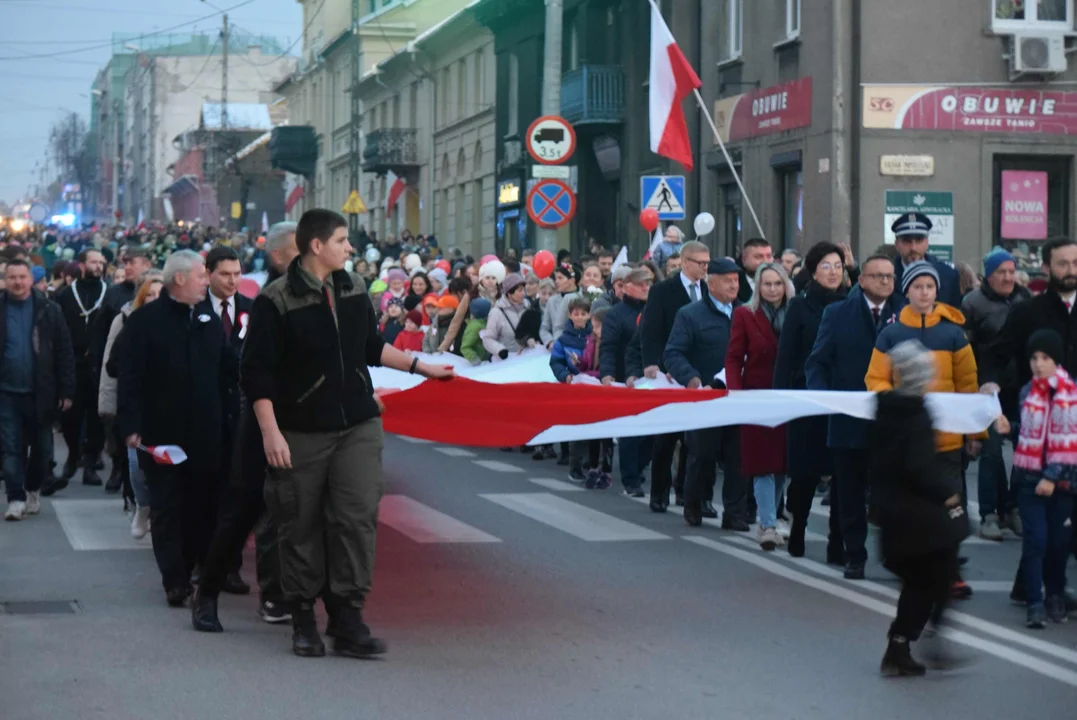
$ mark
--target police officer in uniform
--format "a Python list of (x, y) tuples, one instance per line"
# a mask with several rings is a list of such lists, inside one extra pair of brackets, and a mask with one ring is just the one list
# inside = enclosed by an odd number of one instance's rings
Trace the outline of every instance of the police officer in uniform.
[(894, 259), (895, 279), (895, 287), (900, 288), (904, 269), (916, 261), (928, 261), (935, 269), (939, 276), (938, 301), (960, 310), (962, 300), (958, 273), (951, 265), (929, 254), (929, 237), (933, 224), (929, 217), (920, 211), (901, 215), (892, 225), (891, 229), (895, 237), (895, 244), (899, 257)]

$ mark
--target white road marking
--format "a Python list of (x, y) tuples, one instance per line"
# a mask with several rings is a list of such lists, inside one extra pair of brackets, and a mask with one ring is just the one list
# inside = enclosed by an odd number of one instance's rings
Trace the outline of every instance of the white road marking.
[(480, 494), (483, 498), (508, 509), (586, 541), (596, 542), (670, 539), (667, 536), (548, 493), (522, 493), (518, 494)]
[[(724, 506), (719, 504), (713, 505), (720, 516), (717, 519), (703, 518), (703, 524), (712, 527), (721, 529), (721, 517), (724, 510)], [(827, 536), (806, 529), (805, 536), (805, 542), (828, 542)], [(756, 537), (758, 526), (754, 521), (751, 525), (751, 530), (747, 533), (739, 533), (738, 535), (742, 537)], [(674, 516), (681, 516), (683, 509), (671, 504), (668, 509), (667, 514)], [(649, 497), (642, 498), (628, 498), (638, 503), (649, 506)], [(788, 531), (781, 532), (783, 537), (788, 538)]]
[(379, 508), (379, 521), (420, 544), (450, 543), (498, 543), (500, 539), (427, 506), (409, 497), (400, 495), (387, 495), (382, 498)]
[(529, 478), (528, 481), (534, 484), (545, 488), (552, 491), (561, 492), (581, 492), (586, 489), (568, 482), (546, 478)]
[(433, 444), (433, 441), (405, 436), (403, 435), (396, 435), (397, 438), (406, 442), (414, 444)]
[[(991, 541), (980, 537), (976, 534), (978, 526), (978, 522), (972, 519), (973, 515), (970, 511), (970, 521), (972, 533), (963, 542), (963, 544), (974, 545), (992, 545), (1001, 544), (996, 541)], [(829, 519), (829, 506), (823, 507), (813, 507), (810, 512), (813, 515)], [(878, 532), (878, 528), (869, 524), (869, 535)]]
[[(950, 609), (947, 614), (948, 619), (1015, 645), (1019, 645), (1077, 666), (1077, 651), (1027, 635), (1002, 625), (990, 622), (969, 614)], [(846, 581), (843, 577), (843, 571), (805, 558), (790, 558), (786, 556), (787, 561), (813, 573), (849, 584), (849, 586), (896, 600), (900, 594), (899, 589), (868, 580), (858, 581)], [(737, 543), (750, 547), (743, 540)], [(735, 538), (729, 542), (738, 542)]]
[(455, 447), (436, 447), (434, 450), (445, 455), (452, 457), (475, 457), (477, 453), (466, 449)]
[(1012, 581), (966, 581), (967, 585), (975, 592), (1002, 593), (1010, 593), (1012, 589), (1013, 585)]
[[(893, 617), (897, 608), (893, 605), (865, 595), (848, 587), (803, 573), (784, 564), (767, 558), (760, 553), (753, 553), (734, 547), (730, 544), (699, 536), (684, 536), (684, 539), (695, 544), (741, 560), (772, 574), (854, 604), (887, 617)], [(1077, 672), (1028, 654), (1008, 646), (957, 629), (948, 629), (944, 632), (950, 640), (982, 651), (1073, 687), (1077, 687)], [(975, 628), (988, 633), (993, 625), (1002, 635), (1012, 632), (993, 623), (976, 619), (981, 627)], [(952, 613), (948, 616), (964, 624), (970, 624), (958, 618), (963, 613)]]
[(116, 500), (70, 500), (51, 500), (51, 505), (72, 548), (77, 551), (134, 550), (152, 550), (150, 535), (141, 540), (134, 540), (130, 534), (130, 520), (122, 511), (122, 505)]
[(520, 468), (504, 462), (493, 460), (474, 460), (473, 463), (486, 469), (497, 472), (514, 473), (521, 473), (525, 471)]

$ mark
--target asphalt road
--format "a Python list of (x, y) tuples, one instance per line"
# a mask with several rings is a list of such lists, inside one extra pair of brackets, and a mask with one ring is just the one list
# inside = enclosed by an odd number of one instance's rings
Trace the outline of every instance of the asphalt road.
[[(1036, 633), (1023, 629), (1024, 610), (1009, 604), (1008, 593), (1021, 544), (1011, 536), (1004, 543), (969, 542), (967, 576), (977, 593), (954, 612), (953, 641), (978, 662), (961, 672), (912, 680), (883, 680), (877, 673), (898, 586), (879, 565), (869, 565), (867, 582), (849, 582), (823, 563), (826, 508), (816, 508), (806, 559), (794, 560), (782, 551), (764, 554), (749, 537), (714, 527), (688, 528), (678, 514), (658, 515), (614, 490), (589, 492), (567, 484), (564, 468), (523, 455), (443, 447), (389, 437), (384, 455), (389, 488), (382, 509), (376, 575), (366, 619), (392, 646), (384, 660), (300, 659), (290, 653), (290, 628), (266, 625), (256, 615), (256, 597), (221, 597), (222, 635), (200, 635), (190, 628), (189, 612), (166, 607), (148, 541), (132, 541), (121, 501), (96, 488), (73, 486), (44, 504), (42, 515), (19, 523), (0, 523), (0, 603), (53, 602), (49, 607), (10, 606), (0, 617), (0, 716), (3, 720), (216, 718), (242, 720), (303, 717), (404, 719), (505, 718), (720, 718), (727, 720), (947, 717), (1072, 717), (1077, 697), (1077, 620)], [(253, 583), (253, 558), (243, 572)]]

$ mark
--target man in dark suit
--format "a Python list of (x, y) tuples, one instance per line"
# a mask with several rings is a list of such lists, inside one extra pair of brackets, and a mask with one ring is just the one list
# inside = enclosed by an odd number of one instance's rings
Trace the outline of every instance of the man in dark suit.
[[(907, 301), (901, 293), (895, 290), (893, 264), (885, 255), (874, 255), (863, 263), (857, 285), (845, 300), (831, 305), (825, 309), (813, 349), (805, 364), (807, 390), (840, 391), (865, 391), (865, 378), (878, 334), (889, 324), (894, 322)], [(844, 415), (829, 415), (827, 445), (833, 451), (836, 479), (834, 486), (840, 495), (839, 512), (844, 545), (845, 579), (863, 579), (867, 553), (866, 548), (867, 532), (866, 498), (868, 479), (868, 460), (866, 448), (868, 422)]]
[(933, 225), (930, 219), (922, 213), (916, 212), (900, 216), (892, 225), (898, 257), (893, 260), (895, 275), (895, 287), (900, 288), (905, 267), (919, 261), (927, 261), (934, 267), (940, 279), (937, 301), (950, 305), (957, 309), (961, 308), (962, 298), (958, 273), (954, 268), (929, 254), (929, 235)]
[(751, 298), (754, 291), (755, 276), (759, 266), (773, 260), (772, 249), (768, 241), (762, 238), (750, 238), (745, 242), (741, 252), (741, 256), (737, 263), (739, 270), (739, 280), (738, 303), (747, 303)]
[[(706, 278), (710, 255), (709, 248), (701, 242), (691, 241), (681, 245), (682, 268), (680, 273), (657, 284), (652, 288), (642, 314), (640, 328), (643, 371), (646, 378), (654, 378), (666, 369), (663, 363), (663, 356), (677, 313), (682, 307), (705, 297), (707, 290), (702, 281)], [(652, 454), (651, 510), (662, 513), (668, 505), (670, 488), (673, 483), (671, 465), (677, 442), (683, 437), (683, 433), (671, 433), (655, 437)], [(683, 505), (683, 487), (677, 490), (676, 501), (678, 505)], [(683, 478), (684, 467), (678, 470), (678, 476)]]

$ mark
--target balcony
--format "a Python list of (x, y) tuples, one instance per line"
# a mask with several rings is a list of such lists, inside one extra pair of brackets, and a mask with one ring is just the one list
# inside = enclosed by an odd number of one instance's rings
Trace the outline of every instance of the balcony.
[(561, 87), (561, 116), (574, 125), (591, 124), (611, 124), (624, 122), (624, 69), (618, 66), (592, 65), (585, 65), (563, 75)]
[(373, 131), (367, 134), (363, 155), (363, 171), (382, 174), (389, 170), (398, 171), (418, 165), (417, 141), (417, 130), (413, 128), (400, 128), (396, 129), (382, 129)]

